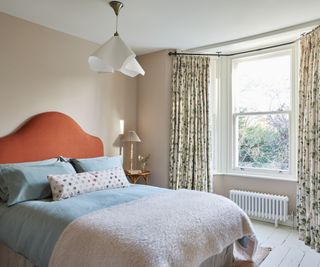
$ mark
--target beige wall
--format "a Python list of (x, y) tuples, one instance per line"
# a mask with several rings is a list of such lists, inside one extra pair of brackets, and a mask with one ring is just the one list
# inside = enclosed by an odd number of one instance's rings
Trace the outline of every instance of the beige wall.
[(139, 57), (138, 60), (146, 72), (145, 76), (138, 77), (138, 90), (137, 107), (138, 121), (137, 125), (138, 133), (142, 141), (138, 146), (139, 153), (143, 155), (152, 154), (148, 166), (152, 172), (150, 183), (157, 186), (164, 187), (168, 187), (169, 150), (170, 121), (171, 97), (170, 91), (171, 73), (171, 59), (168, 55), (168, 50), (165, 50)]
[[(139, 57), (139, 61), (146, 72), (146, 76), (138, 78), (138, 97), (137, 102), (138, 126), (138, 130), (143, 142), (139, 146), (139, 152), (143, 154), (151, 153), (151, 157), (149, 167), (152, 172), (152, 176), (150, 182), (153, 185), (167, 187), (168, 183), (169, 149), (171, 98), (171, 74), (172, 70), (171, 65), (171, 58), (167, 55), (168, 51), (162, 51), (150, 54)], [(250, 190), (268, 193), (289, 195), (289, 204), (290, 212), (295, 210), (296, 200), (296, 182), (244, 177), (223, 175), (214, 176), (214, 189), (216, 193), (228, 196), (229, 189), (237, 189)]]
[(85, 130), (94, 135), (101, 137), (105, 145), (105, 153), (111, 155), (117, 154), (120, 150), (112, 145), (119, 134), (119, 119), (125, 119), (125, 129), (136, 129), (136, 80), (118, 73), (114, 74), (97, 74), (88, 69), (87, 57), (97, 48), (96, 44), (56, 31), (1, 13), (0, 14), (0, 124), (0, 136), (8, 134), (29, 117), (40, 112), (51, 111), (58, 111), (66, 113), (75, 119)]

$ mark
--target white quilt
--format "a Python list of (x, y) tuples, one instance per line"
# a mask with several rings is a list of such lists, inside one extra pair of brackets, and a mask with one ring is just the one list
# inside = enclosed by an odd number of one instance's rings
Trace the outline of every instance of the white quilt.
[(238, 244), (236, 247), (238, 255), (242, 256), (243, 260), (251, 261), (257, 244), (250, 221), (245, 213), (231, 201), (221, 196), (213, 194), (186, 190), (180, 190), (159, 194), (94, 212), (79, 218), (70, 224), (62, 234), (55, 247), (48, 267), (98, 267), (102, 266), (123, 267), (175, 267), (195, 267), (211, 256), (219, 253), (226, 247), (245, 235), (250, 236), (249, 242), (245, 248)]

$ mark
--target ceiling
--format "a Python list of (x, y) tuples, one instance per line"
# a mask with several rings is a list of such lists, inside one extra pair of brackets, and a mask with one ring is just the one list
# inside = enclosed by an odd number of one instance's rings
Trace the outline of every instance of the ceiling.
[[(128, 45), (139, 55), (145, 54), (158, 50), (170, 48), (187, 49), (235, 39), (270, 31), (313, 20), (320, 18), (320, 0), (266, 0), (262, 1), (252, 0), (129, 0), (123, 0), (124, 6), (119, 17), (119, 33)], [(114, 33), (115, 19), (112, 9), (103, 0), (0, 0), (0, 11), (44, 26), (101, 44), (107, 40)]]

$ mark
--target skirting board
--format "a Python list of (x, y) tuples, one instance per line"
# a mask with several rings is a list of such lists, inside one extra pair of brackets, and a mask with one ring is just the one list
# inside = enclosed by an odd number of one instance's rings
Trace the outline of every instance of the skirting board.
[[(278, 224), (281, 225), (290, 227), (295, 228), (297, 225), (297, 220), (296, 216), (293, 215), (289, 215), (287, 221), (278, 221)], [(269, 223), (273, 224), (276, 222), (273, 220), (265, 219), (257, 217), (252, 216), (248, 216), (253, 220), (260, 221)]]

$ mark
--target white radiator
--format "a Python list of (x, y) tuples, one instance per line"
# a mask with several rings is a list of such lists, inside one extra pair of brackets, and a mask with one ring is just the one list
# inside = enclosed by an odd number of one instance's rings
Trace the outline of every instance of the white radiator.
[(261, 193), (253, 192), (238, 190), (230, 190), (230, 199), (236, 203), (239, 206), (246, 212), (248, 216), (255, 218), (261, 218), (269, 220), (274, 220), (277, 227), (279, 220), (284, 221), (288, 221), (288, 200), (289, 200), (287, 196), (283, 196)]

